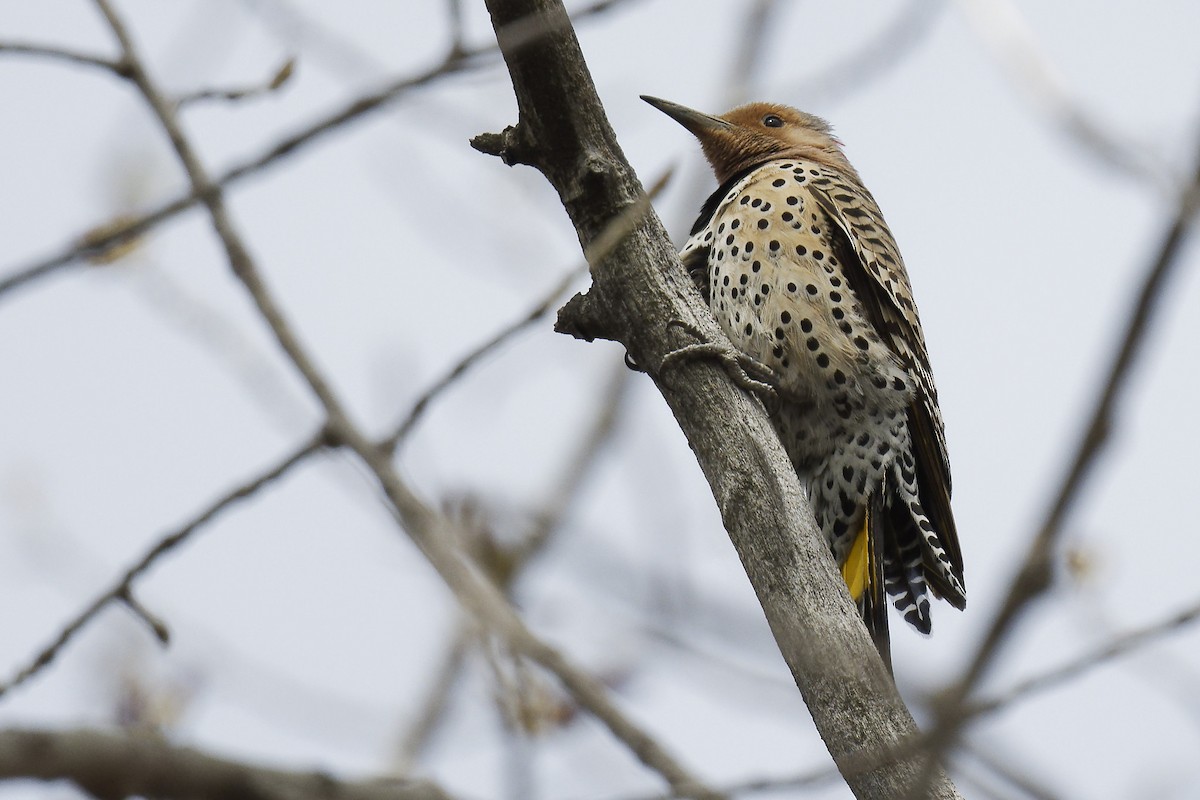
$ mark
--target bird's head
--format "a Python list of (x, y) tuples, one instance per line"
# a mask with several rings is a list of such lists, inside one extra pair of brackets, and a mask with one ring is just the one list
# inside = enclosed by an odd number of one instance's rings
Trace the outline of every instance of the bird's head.
[(710, 115), (661, 99), (643, 95), (642, 99), (672, 118), (696, 136), (720, 184), (744, 170), (773, 159), (790, 157), (803, 158), (825, 164), (841, 171), (853, 172), (827, 122), (818, 117), (785, 105), (761, 102), (750, 103), (736, 108), (721, 116)]

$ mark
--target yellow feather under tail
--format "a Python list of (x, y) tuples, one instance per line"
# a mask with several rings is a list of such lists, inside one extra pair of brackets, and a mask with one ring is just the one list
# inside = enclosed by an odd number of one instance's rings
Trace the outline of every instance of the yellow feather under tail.
[(872, 567), (869, 531), (870, 523), (870, 511), (869, 506), (864, 514), (862, 526), (855, 538), (850, 551), (841, 568), (841, 572), (853, 600), (857, 603), (861, 600), (865, 592), (871, 588)]

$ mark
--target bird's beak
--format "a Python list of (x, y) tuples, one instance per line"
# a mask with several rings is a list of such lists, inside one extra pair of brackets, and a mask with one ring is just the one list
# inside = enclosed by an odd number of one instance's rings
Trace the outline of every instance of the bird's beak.
[(695, 135), (699, 136), (705, 133), (730, 130), (733, 126), (728, 122), (718, 117), (703, 113), (684, 106), (651, 96), (641, 95), (643, 100), (669, 116)]

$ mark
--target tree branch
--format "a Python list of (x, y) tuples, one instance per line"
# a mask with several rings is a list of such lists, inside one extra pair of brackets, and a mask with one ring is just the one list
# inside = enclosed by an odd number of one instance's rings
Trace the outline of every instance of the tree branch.
[[(387, 452), (394, 453), (411, 433), (432, 401), (456, 381), (479, 360), (548, 313), (571, 286), (587, 272), (587, 261), (570, 270), (525, 314), (511, 322), (462, 358), (440, 379), (426, 389), (413, 405), (405, 417), (380, 444)], [(648, 209), (648, 203), (630, 206), (623, 214), (612, 220), (593, 245), (595, 255), (606, 255), (636, 227)], [(670, 180), (674, 170), (667, 170), (648, 191), (648, 200), (656, 197)]]
[[(916, 735), (916, 726), (884, 668), (836, 570), (797, 479), (761, 405), (735, 388), (718, 366), (699, 362), (682, 364), (670, 383), (655, 379), (697, 455), (777, 641), (831, 754), (858, 798), (901, 797), (922, 768), (920, 755), (898, 755), (898, 744)], [(622, 154), (601, 107), (565, 11), (558, 0), (486, 0), (517, 95), (519, 124), (477, 142), (510, 162), (536, 165), (558, 192), (586, 251), (607, 222), (642, 196), (641, 186)], [(586, 339), (605, 338), (621, 341), (638, 364), (655, 366), (678, 344), (667, 332), (672, 319), (691, 323), (713, 342), (725, 338), (694, 290), (657, 218), (650, 216), (606, 258), (591, 261), (593, 288), (560, 311), (558, 329)], [(535, 42), (512, 43), (502, 33), (518, 20), (530, 20), (544, 32)], [(932, 797), (959, 796), (940, 769)], [(891, 756), (861, 770), (854, 766), (871, 753)]]
[[(340, 398), (292, 329), (267, 286), (228, 213), (221, 188), (214, 185), (180, 125), (173, 106), (151, 80), (122, 19), (116, 13), (109, 0), (94, 0), (118, 41), (131, 71), (131, 78), (165, 131), (191, 182), (193, 193), (202, 199), (232, 271), (250, 295), (277, 342), (324, 408), (329, 439), (354, 453), (372, 473), (404, 529), (464, 607), (517, 653), (529, 658), (553, 673), (580, 704), (592, 713), (646, 765), (660, 774), (680, 796), (709, 799), (717, 797), (679, 764), (655, 739), (624, 715), (611, 700), (605, 687), (531, 632), (501, 592), (445, 534), (446, 521), (418, 497), (391, 466), (390, 456), (351, 421)], [(523, 23), (508, 30), (507, 41), (524, 42), (536, 37), (536, 30)]]
[[(360, 96), (278, 141), (258, 155), (245, 159), (210, 182), (206, 192), (216, 192), (259, 172), (361, 117), (386, 105), (412, 90), (426, 86), (448, 75), (478, 67), (498, 53), (498, 46), (494, 43), (463, 51), (452, 48), (437, 62), (421, 72), (393, 80), (377, 91)], [(190, 192), (173, 199), (134, 219), (98, 222), (71, 239), (68, 246), (35, 262), (8, 272), (0, 281), (0, 300), (13, 291), (50, 275), (84, 258), (95, 257), (147, 233), (151, 229), (206, 200), (194, 187)], [(594, 16), (607, 11), (627, 0), (597, 0), (576, 12), (576, 19)], [(132, 77), (126, 62), (111, 62), (84, 56), (82, 60), (112, 69), (125, 78)], [(23, 52), (72, 57), (49, 48), (26, 46)]]
[(133, 583), (165, 554), (173, 550), (235, 503), (253, 495), (288, 472), (324, 446), (324, 437), (320, 436), (311, 440), (287, 455), (274, 466), (228, 492), (180, 527), (162, 538), (117, 580), (115, 584), (99, 596), (64, 627), (55, 639), (5, 683), (0, 684), (0, 697), (23, 684), (49, 665), (76, 634), (101, 612), (112, 601), (122, 601), (152, 628), (160, 640), (166, 636), (165, 626), (136, 603), (131, 594)]
[(235, 102), (255, 98), (279, 91), (289, 82), (294, 74), (296, 62), (295, 58), (289, 58), (277, 68), (268, 79), (259, 83), (230, 89), (217, 89), (213, 88), (193, 91), (180, 96), (176, 100), (177, 108), (207, 101), (216, 101)]
[(1052, 586), (1052, 552), (1088, 478), (1095, 469), (1112, 430), (1118, 404), (1132, 376), (1132, 367), (1141, 353), (1149, 327), (1161, 297), (1200, 211), (1200, 146), (1197, 150), (1192, 179), (1179, 195), (1173, 217), (1144, 274), (1141, 287), (1081, 438), (1036, 534), (1002, 604), (963, 675), (937, 699), (937, 722), (929, 737), (929, 749), (937, 755), (947, 750), (971, 714), (969, 696), (992, 663), (1000, 647), (1032, 604)]
[(1093, 669), (1134, 651), (1161, 638), (1178, 632), (1182, 629), (1200, 620), (1200, 602), (1195, 602), (1187, 608), (1155, 623), (1123, 633), (1101, 647), (1075, 659), (1043, 673), (1030, 677), (991, 697), (969, 703), (963, 714), (972, 718), (998, 711), (1031, 695), (1046, 691), (1076, 678)]
[(52, 59), (64, 62), (94, 67), (109, 71), (121, 77), (128, 77), (128, 65), (123, 62), (53, 46), (21, 42), (0, 42), (0, 54), (9, 53), (13, 54), (34, 56)]
[(172, 744), (157, 734), (142, 731), (110, 732), (95, 730), (49, 731), (16, 729), (0, 731), (0, 779), (68, 780), (93, 797), (104, 800), (137, 796), (186, 800), (433, 800), (448, 800), (449, 796), (432, 783), (394, 778), (363, 781), (344, 781), (322, 772), (291, 772), (217, 758), (197, 750)]

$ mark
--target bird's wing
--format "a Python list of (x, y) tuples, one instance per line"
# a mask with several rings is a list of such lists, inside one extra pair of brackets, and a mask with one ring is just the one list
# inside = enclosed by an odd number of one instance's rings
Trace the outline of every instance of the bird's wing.
[[(963, 569), (961, 551), (950, 505), (951, 481), (943, 423), (923, 334), (904, 264), (897, 246), (873, 197), (860, 183), (826, 167), (820, 167), (808, 185), (815, 200), (845, 239), (844, 245), (855, 257), (847, 260), (847, 280), (877, 331), (917, 382), (918, 391), (908, 413), (923, 507), (937, 531), (955, 574), (961, 582)], [(933, 587), (953, 603), (959, 593), (938, 580)]]

